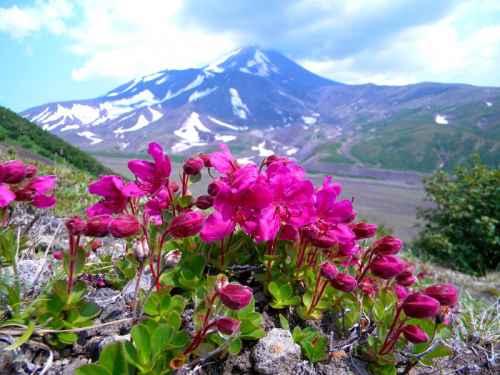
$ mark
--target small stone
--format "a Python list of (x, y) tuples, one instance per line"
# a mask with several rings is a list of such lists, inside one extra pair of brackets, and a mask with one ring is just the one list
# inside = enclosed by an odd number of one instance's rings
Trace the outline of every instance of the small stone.
[[(126, 284), (122, 291), (123, 297), (126, 303), (130, 303), (134, 299), (137, 280), (137, 276), (136, 276)], [(152, 284), (152, 276), (148, 269), (144, 271), (140, 279), (139, 286), (139, 290), (143, 290), (145, 293), (149, 290)]]
[(273, 328), (266, 336), (259, 340), (254, 348), (253, 355), (255, 364), (254, 369), (261, 374), (281, 374), (279, 375), (295, 374), (295, 368), (301, 357), (301, 350), (299, 345), (294, 342), (290, 331), (281, 329)]

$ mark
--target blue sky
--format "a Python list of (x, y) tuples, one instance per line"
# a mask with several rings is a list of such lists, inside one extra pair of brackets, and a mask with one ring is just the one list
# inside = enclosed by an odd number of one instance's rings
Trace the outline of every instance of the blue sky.
[(318, 74), (346, 83), (406, 84), (422, 81), (455, 82), (494, 86), (500, 86), (500, 0), (301, 0), (242, 0), (229, 2), (218, 0), (0, 0), (0, 104), (18, 111), (46, 102), (95, 97), (132, 78), (168, 68), (184, 68), (201, 66), (232, 49), (249, 44), (277, 49)]

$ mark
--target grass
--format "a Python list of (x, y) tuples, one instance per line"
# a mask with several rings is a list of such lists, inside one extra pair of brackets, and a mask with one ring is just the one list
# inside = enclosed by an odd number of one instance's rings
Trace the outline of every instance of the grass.
[(317, 148), (316, 152), (322, 155), (325, 155), (320, 158), (320, 162), (338, 163), (343, 164), (353, 164), (352, 160), (340, 154), (339, 152), (341, 145), (340, 143), (334, 143), (332, 144), (324, 144)]

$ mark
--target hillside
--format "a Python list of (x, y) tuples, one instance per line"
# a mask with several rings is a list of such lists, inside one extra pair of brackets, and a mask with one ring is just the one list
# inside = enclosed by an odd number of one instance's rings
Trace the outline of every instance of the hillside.
[(79, 149), (69, 144), (60, 138), (42, 129), (8, 109), (0, 106), (0, 142), (14, 146), (18, 146), (27, 151), (47, 159), (59, 162), (64, 162), (74, 167), (95, 175), (101, 174), (110, 172), (109, 170), (92, 157)]

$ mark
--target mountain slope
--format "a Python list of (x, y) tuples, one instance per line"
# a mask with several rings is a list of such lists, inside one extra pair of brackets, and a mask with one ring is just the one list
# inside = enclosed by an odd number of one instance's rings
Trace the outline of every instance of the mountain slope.
[(0, 142), (21, 147), (45, 158), (52, 160), (66, 162), (74, 167), (96, 175), (110, 172), (109, 170), (91, 156), (64, 141), (58, 137), (40, 128), (6, 108), (0, 106)]
[(440, 167), (449, 169), (477, 150), (490, 165), (497, 165), (500, 158), (498, 133), (500, 126), (500, 89), (456, 84), (423, 83), (405, 86), (347, 85), (317, 76), (275, 51), (244, 46), (199, 69), (165, 70), (130, 81), (97, 98), (45, 104), (22, 112), (23, 116), (72, 143), (90, 151), (142, 153), (150, 140), (158, 140), (173, 154), (190, 154), (214, 147), (218, 142), (228, 142), (239, 157), (254, 160), (275, 153), (285, 154), (317, 166), (325, 162), (361, 164), (378, 167), (431, 171)]

